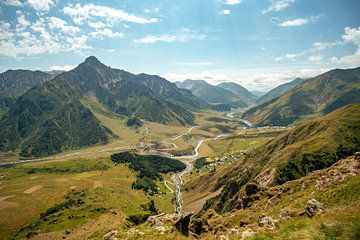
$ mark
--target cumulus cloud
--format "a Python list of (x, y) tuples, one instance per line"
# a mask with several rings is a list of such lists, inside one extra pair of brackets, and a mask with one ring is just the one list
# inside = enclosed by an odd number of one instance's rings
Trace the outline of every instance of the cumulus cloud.
[(93, 32), (89, 34), (95, 38), (103, 39), (103, 37), (116, 38), (122, 38), (124, 37), (123, 33), (118, 32), (114, 32), (110, 29), (108, 28), (104, 28), (106, 29), (100, 29), (94, 32)]
[(320, 14), (315, 16), (311, 16), (308, 18), (301, 18), (288, 20), (284, 21), (281, 21), (277, 18), (272, 18), (273, 23), (277, 24), (278, 26), (285, 27), (289, 27), (302, 26), (311, 22), (315, 22), (324, 15)]
[(238, 4), (242, 2), (242, 0), (225, 0), (225, 4), (230, 5), (234, 5)]
[[(46, 53), (49, 54), (53, 54), (61, 52), (76, 52), (85, 49), (91, 48), (87, 43), (87, 36), (83, 34), (77, 35), (70, 33), (76, 31), (69, 26), (60, 21), (58, 21), (62, 24), (54, 25), (50, 18), (40, 18), (33, 22), (29, 22), (19, 11), (17, 21), (13, 27), (10, 23), (0, 22), (0, 55), (3, 56), (16, 57), (37, 55)], [(54, 27), (59, 28), (60, 32), (49, 31)]]
[(43, 12), (49, 11), (50, 7), (55, 5), (53, 1), (54, 0), (27, 0), (27, 3), (36, 10), (39, 11), (45, 11)]
[(190, 40), (202, 40), (206, 38), (206, 34), (200, 33), (187, 29), (183, 29), (177, 34), (171, 35), (167, 34), (159, 35), (149, 35), (143, 38), (133, 40), (134, 43), (141, 44), (153, 44), (159, 42), (171, 43), (172, 42), (186, 42)]
[(50, 29), (56, 29), (60, 30), (65, 33), (67, 34), (74, 35), (79, 32), (81, 31), (79, 27), (68, 25), (67, 22), (59, 18), (55, 17), (50, 17), (49, 21), (49, 25)]
[(221, 10), (219, 13), (219, 15), (229, 15), (231, 12), (231, 10), (227, 9), (223, 9), (225, 10)]
[(100, 5), (96, 5), (91, 3), (90, 4), (80, 5), (82, 4), (70, 5), (63, 8), (63, 13), (73, 18), (73, 21), (77, 24), (82, 24), (86, 21), (92, 21), (95, 19), (103, 18), (106, 22), (114, 23), (120, 21), (130, 22), (135, 23), (142, 24), (151, 23), (155, 23), (159, 21), (157, 18), (151, 18), (149, 19), (137, 16), (133, 14), (128, 13), (122, 10)]
[(2, 0), (1, 3), (5, 5), (14, 6), (19, 6), (17, 7), (22, 6), (23, 6), (22, 2), (18, 0)]
[(281, 11), (282, 10), (288, 7), (294, 3), (296, 1), (294, 0), (278, 0), (276, 1), (272, 0), (270, 6), (267, 8), (262, 10), (261, 12), (264, 14), (271, 12)]
[(348, 43), (352, 44), (356, 46), (356, 50), (353, 54), (347, 55), (340, 57), (332, 57), (331, 60), (332, 63), (342, 67), (355, 67), (360, 65), (360, 27), (356, 28), (346, 27), (344, 30), (345, 33), (342, 36), (344, 43)]
[(301, 26), (306, 24), (310, 21), (308, 19), (300, 18), (299, 19), (295, 19), (282, 22), (278, 24), (279, 26), (284, 27)]

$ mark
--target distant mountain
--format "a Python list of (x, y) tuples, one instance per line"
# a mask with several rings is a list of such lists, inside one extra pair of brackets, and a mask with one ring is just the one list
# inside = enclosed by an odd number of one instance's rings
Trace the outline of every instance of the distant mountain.
[(40, 71), (20, 70), (9, 70), (0, 74), (0, 115), (9, 109), (14, 102), (16, 98), (27, 91), (33, 87), (38, 86), (47, 81), (51, 79), (51, 75)]
[(250, 91), (252, 94), (259, 98), (260, 97), (261, 97), (267, 93), (268, 92), (262, 91), (252, 90), (254, 91)]
[(35, 86), (38, 86), (47, 81), (51, 79), (51, 75), (40, 71), (20, 70), (9, 70), (0, 74), (0, 96), (5, 97), (16, 98), (30, 89)]
[(207, 105), (197, 98), (189, 91), (178, 89), (175, 85), (160, 77), (143, 74), (135, 75), (125, 71), (111, 68), (103, 64), (94, 57), (89, 57), (75, 69), (61, 74), (40, 86), (33, 88), (19, 97), (10, 109), (2, 118), (0, 122), (0, 150), (14, 150), (19, 148), (23, 157), (50, 155), (66, 149), (73, 149), (98, 143), (104, 143), (113, 135), (110, 130), (101, 125), (92, 113), (82, 102), (88, 100), (104, 106), (111, 111), (121, 115), (137, 117), (145, 120), (168, 124), (193, 124), (194, 117), (191, 111), (196, 111)]
[(292, 81), (278, 86), (271, 90), (267, 93), (258, 99), (256, 102), (259, 105), (266, 102), (276, 98), (280, 96), (287, 91), (291, 89), (301, 83), (305, 81), (306, 80), (299, 78), (297, 78)]
[(217, 212), (221, 213), (243, 208), (247, 204), (249, 199), (244, 197), (245, 188), (248, 183), (253, 183), (265, 189), (270, 186), (279, 185), (292, 180), (298, 179), (312, 172), (329, 167), (340, 160), (352, 155), (356, 152), (360, 150), (359, 138), (360, 134), (360, 104), (352, 104), (339, 109), (326, 115), (313, 120), (309, 120), (270, 141), (251, 152), (244, 160), (235, 163), (230, 167), (225, 169), (214, 188), (214, 192), (218, 189), (222, 188), (221, 194), (207, 202), (204, 209), (214, 208)]
[(292, 123), (296, 120), (307, 115), (328, 113), (347, 104), (360, 102), (360, 67), (358, 68), (344, 70), (338, 69), (332, 70), (311, 79), (309, 79), (286, 92), (279, 97), (263, 104), (252, 108), (245, 112), (242, 117), (259, 126), (268, 125), (287, 125)]
[(222, 88), (231, 92), (238, 97), (238, 98), (247, 103), (247, 105), (251, 105), (255, 103), (258, 97), (257, 97), (250, 92), (245, 88), (238, 84), (233, 82), (225, 82), (217, 85), (217, 86)]
[(220, 87), (209, 84), (203, 80), (186, 80), (182, 82), (176, 82), (175, 84), (180, 88), (191, 90), (193, 94), (204, 101), (214, 104), (226, 104), (231, 107), (238, 108), (242, 108), (247, 106), (247, 103), (242, 100), (233, 93)]

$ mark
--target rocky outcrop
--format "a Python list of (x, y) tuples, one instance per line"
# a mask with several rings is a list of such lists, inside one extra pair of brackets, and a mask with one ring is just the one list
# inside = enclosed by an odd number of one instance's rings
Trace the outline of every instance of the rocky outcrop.
[(216, 233), (226, 228), (224, 227), (223, 222), (223, 217), (216, 212), (215, 210), (211, 209), (205, 213), (201, 215), (196, 216), (191, 220), (189, 230), (194, 233), (198, 235), (202, 234), (203, 233), (212, 231), (212, 232)]
[(272, 218), (268, 216), (263, 215), (263, 216), (260, 217), (258, 221), (258, 224), (260, 228), (263, 228), (267, 230), (274, 230), (276, 228), (275, 225), (275, 220)]
[(306, 204), (304, 208), (305, 212), (306, 215), (311, 218), (322, 212), (324, 210), (324, 206), (321, 203), (314, 199), (310, 199)]
[(175, 223), (175, 228), (184, 235), (187, 236), (189, 236), (189, 229), (191, 218), (192, 217), (194, 213), (193, 212), (189, 212), (189, 213), (184, 214), (180, 216), (179, 220)]

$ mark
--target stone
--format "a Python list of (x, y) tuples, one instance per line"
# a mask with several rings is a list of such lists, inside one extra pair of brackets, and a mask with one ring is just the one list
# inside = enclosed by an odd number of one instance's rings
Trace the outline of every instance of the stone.
[(291, 214), (289, 209), (287, 208), (285, 208), (281, 210), (279, 214), (279, 218), (283, 219), (287, 219), (291, 217)]
[(239, 239), (243, 240), (247, 240), (246, 239), (256, 233), (250, 228), (248, 228), (248, 229), (243, 232), (242, 231), (241, 238)]
[(105, 234), (102, 238), (102, 240), (110, 240), (114, 238), (117, 234), (117, 231), (115, 230), (113, 230)]
[(264, 228), (268, 230), (274, 230), (275, 228), (275, 221), (270, 217), (263, 215), (264, 216), (260, 217), (258, 221), (259, 227)]
[(324, 210), (324, 206), (321, 203), (314, 199), (311, 199), (306, 203), (304, 208), (305, 212), (306, 215), (311, 218), (322, 212)]

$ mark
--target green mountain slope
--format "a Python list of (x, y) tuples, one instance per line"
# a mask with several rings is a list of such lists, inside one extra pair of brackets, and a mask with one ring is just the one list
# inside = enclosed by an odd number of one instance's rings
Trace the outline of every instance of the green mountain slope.
[(341, 159), (351, 155), (360, 150), (360, 104), (355, 104), (346, 106), (331, 113), (315, 120), (308, 121), (292, 129), (288, 132), (274, 139), (250, 153), (244, 160), (239, 162), (235, 165), (228, 168), (223, 175), (218, 181), (216, 189), (223, 187), (221, 194), (207, 203), (204, 209), (213, 208), (220, 212), (224, 212), (229, 211), (235, 208), (240, 208), (245, 204), (242, 196), (246, 183), (253, 182), (262, 187), (266, 187), (285, 183), (291, 180), (298, 179), (316, 170), (327, 168)]
[(301, 83), (305, 81), (305, 80), (300, 78), (296, 78), (290, 82), (280, 85), (271, 90), (267, 93), (261, 97), (255, 102), (258, 104), (262, 104), (278, 97), (285, 93), (287, 91), (291, 89)]
[(258, 97), (257, 97), (250, 92), (245, 88), (238, 84), (233, 82), (225, 82), (217, 85), (217, 86), (229, 91), (236, 95), (238, 98), (247, 103), (247, 105), (250, 105), (255, 103)]
[(233, 93), (220, 87), (214, 86), (209, 84), (203, 80), (186, 80), (182, 82), (176, 82), (175, 84), (180, 88), (191, 90), (192, 93), (200, 99), (209, 103), (218, 104), (227, 104), (235, 108), (242, 108), (247, 106), (247, 104)]
[[(83, 105), (84, 99), (94, 99), (107, 108), (120, 115), (137, 117), (145, 120), (169, 124), (187, 125), (193, 123), (194, 117), (190, 110), (198, 110), (202, 102), (189, 92), (180, 90), (173, 84), (165, 82), (166, 80), (151, 76), (146, 77), (133, 74), (106, 66), (93, 57), (89, 57), (77, 67), (71, 71), (60, 74), (53, 79), (40, 86), (33, 88), (19, 97), (9, 110), (0, 120), (0, 150), (4, 151), (20, 149), (21, 156), (27, 157), (53, 154), (66, 149), (74, 149), (98, 143), (103, 143), (108, 141), (111, 131), (103, 126), (99, 122), (87, 107)], [(155, 88), (156, 83), (161, 84), (161, 91)], [(153, 85), (154, 91), (146, 85)], [(179, 106), (176, 102), (183, 102)]]
[(103, 143), (108, 140), (107, 129), (102, 127), (90, 111), (81, 104), (79, 100), (81, 95), (76, 87), (69, 84), (65, 81), (58, 81), (54, 80), (48, 82), (41, 86), (32, 89), (28, 92), (18, 98), (16, 102), (6, 115), (1, 119), (0, 126), (0, 149), (3, 151), (20, 149), (20, 155), (24, 157), (48, 155), (60, 152), (63, 150), (77, 148), (97, 143)]
[(293, 88), (277, 98), (263, 104), (250, 109), (243, 114), (242, 117), (259, 126), (266, 125), (287, 125), (304, 116), (314, 114), (321, 114), (329, 112), (347, 104), (360, 102), (360, 68), (354, 68), (345, 70), (337, 69), (329, 71), (314, 78), (309, 79)]

